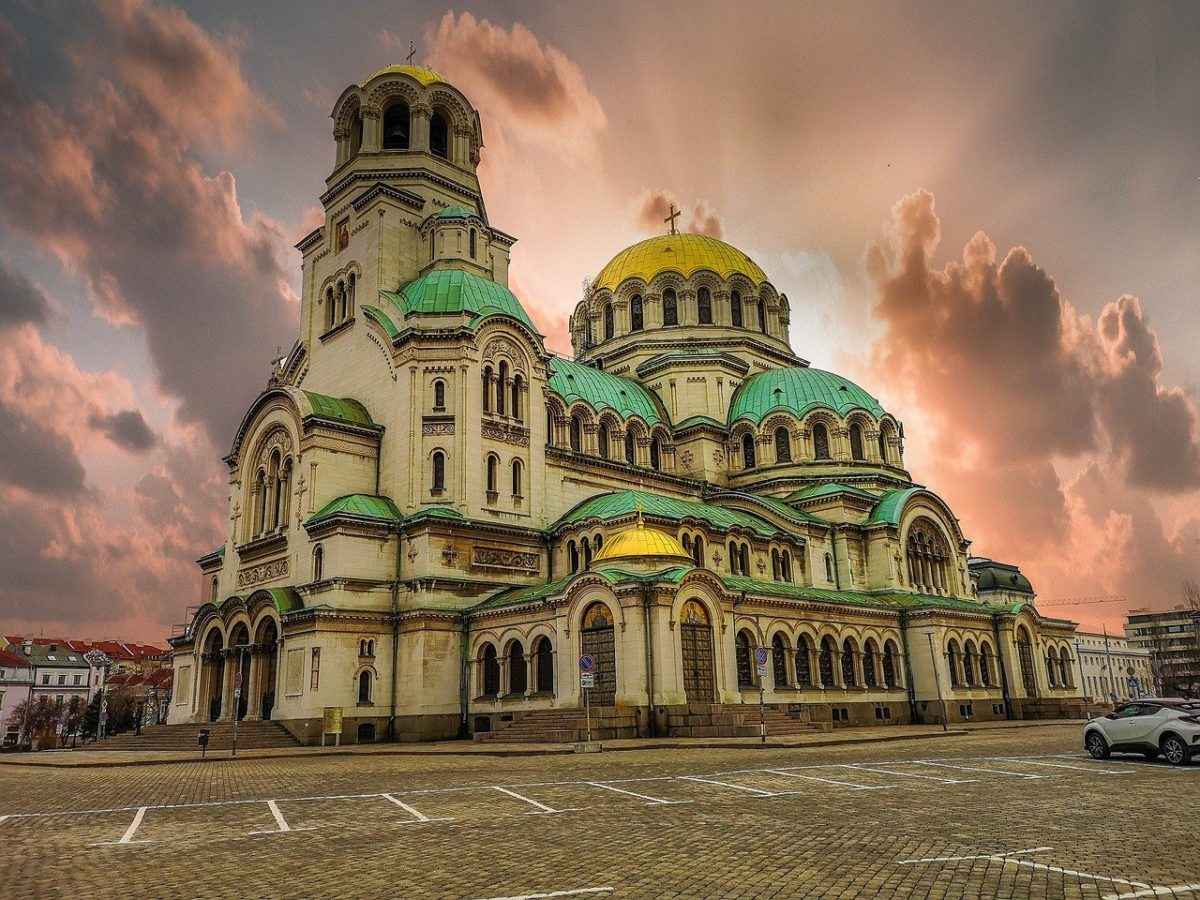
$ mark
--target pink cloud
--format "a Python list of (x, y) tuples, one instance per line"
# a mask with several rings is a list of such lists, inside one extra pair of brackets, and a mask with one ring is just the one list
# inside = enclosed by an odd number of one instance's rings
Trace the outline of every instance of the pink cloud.
[(707, 200), (695, 200), (687, 210), (671, 193), (661, 189), (646, 192), (637, 200), (636, 226), (645, 231), (654, 234), (665, 233), (668, 226), (666, 221), (672, 207), (684, 214), (675, 222), (678, 230), (688, 233), (700, 234), (719, 239), (724, 238), (724, 226), (722, 218), (711, 206)]

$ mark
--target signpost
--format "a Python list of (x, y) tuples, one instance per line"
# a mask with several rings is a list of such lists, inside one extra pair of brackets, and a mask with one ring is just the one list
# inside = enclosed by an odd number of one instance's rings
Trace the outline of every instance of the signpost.
[(207, 729), (203, 729), (199, 731), (198, 740), (198, 744), (202, 751), (202, 758), (206, 757), (206, 752), (210, 736), (210, 731)]
[(755, 652), (755, 659), (760, 690), (760, 738), (763, 744), (766, 740), (765, 705), (765, 682), (769, 657), (769, 650), (765, 647), (759, 646)]
[(592, 744), (592, 737), (590, 723), (590, 691), (595, 685), (595, 658), (589, 654), (582, 654), (579, 660), (581, 690), (583, 690), (585, 702), (585, 720), (588, 744)]
[(325, 746), (325, 738), (326, 734), (333, 734), (335, 738), (335, 746), (340, 746), (340, 739), (343, 727), (342, 720), (342, 707), (325, 707), (323, 710), (323, 720), (321, 740), (321, 746)]
[(235, 756), (237, 747), (237, 734), (238, 722), (240, 718), (240, 702), (242, 679), (242, 655), (239, 653), (239, 668), (235, 676), (234, 683), (233, 721), (232, 738), (232, 745), (231, 756)]

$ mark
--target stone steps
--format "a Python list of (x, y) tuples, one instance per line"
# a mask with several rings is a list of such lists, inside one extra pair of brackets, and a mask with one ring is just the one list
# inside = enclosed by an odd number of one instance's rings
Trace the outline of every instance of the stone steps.
[[(208, 750), (230, 750), (232, 746), (233, 723), (212, 723), (146, 726), (140, 735), (128, 732), (87, 745), (81, 749), (91, 751), (195, 751), (199, 749), (198, 737), (201, 730), (208, 730), (210, 734)], [(300, 746), (300, 742), (277, 722), (255, 720), (238, 723), (238, 749), (276, 749)]]

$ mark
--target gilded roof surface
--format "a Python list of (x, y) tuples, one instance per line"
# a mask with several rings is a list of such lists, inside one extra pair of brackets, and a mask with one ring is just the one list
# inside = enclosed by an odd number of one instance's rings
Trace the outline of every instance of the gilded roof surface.
[(550, 388), (568, 404), (582, 399), (598, 412), (607, 409), (612, 409), (624, 418), (634, 415), (640, 416), (649, 426), (665, 420), (652, 394), (640, 382), (607, 373), (589, 366), (583, 365), (561, 357), (555, 357), (550, 360), (551, 377), (549, 383)]
[(537, 329), (514, 294), (501, 284), (460, 269), (443, 268), (432, 271), (402, 286), (398, 292), (380, 291), (381, 295), (390, 301), (406, 316), (417, 314), (455, 314), (466, 313), (472, 316), (471, 327), (476, 328), (490, 315), (502, 314), (517, 319), (537, 334)]
[(593, 517), (608, 521), (637, 513), (639, 509), (648, 517), (676, 521), (692, 518), (707, 522), (716, 529), (723, 532), (735, 527), (747, 528), (764, 537), (780, 534), (780, 529), (766, 521), (744, 511), (724, 508), (696, 501), (686, 501), (633, 490), (599, 495), (584, 502), (558, 520), (556, 528)]
[(746, 276), (757, 286), (768, 280), (762, 269), (740, 250), (722, 241), (702, 235), (681, 233), (656, 236), (633, 245), (621, 251), (600, 271), (592, 285), (593, 289), (615, 290), (619, 284), (629, 278), (640, 278), (648, 282), (659, 273), (673, 270), (686, 278), (698, 271), (708, 269), (725, 279), (736, 272)]
[(688, 555), (680, 543), (675, 537), (653, 528), (647, 528), (640, 520), (635, 527), (622, 531), (606, 543), (593, 559), (597, 563), (610, 560), (630, 558), (665, 558), (688, 559)]
[(444, 77), (428, 67), (402, 64), (395, 64), (387, 66), (376, 71), (362, 82), (362, 86), (382, 75), (402, 74), (413, 78), (425, 87), (435, 83), (448, 83)]
[(787, 410), (801, 416), (815, 408), (824, 407), (843, 415), (859, 407), (878, 418), (886, 414), (878, 401), (859, 386), (840, 375), (811, 367), (788, 367), (764, 371), (751, 377), (741, 385), (734, 397), (730, 408), (729, 419), (731, 424), (741, 419), (746, 419), (756, 424), (776, 410)]

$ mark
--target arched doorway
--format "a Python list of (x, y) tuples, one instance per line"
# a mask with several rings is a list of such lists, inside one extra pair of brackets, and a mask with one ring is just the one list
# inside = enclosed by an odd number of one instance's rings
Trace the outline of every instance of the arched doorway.
[(714, 667), (712, 629), (708, 613), (702, 604), (695, 600), (689, 600), (683, 606), (680, 619), (680, 631), (683, 665), (683, 677), (686, 696), (689, 702), (710, 703), (714, 701)]
[(590, 702), (600, 706), (611, 705), (615, 702), (616, 674), (614, 621), (609, 607), (601, 602), (595, 602), (585, 610), (582, 621), (581, 638), (582, 653), (591, 655), (595, 661), (596, 686), (591, 691)]
[(537, 640), (535, 652), (536, 680), (536, 689), (538, 693), (553, 693), (554, 689), (553, 647), (550, 638), (543, 636)]
[(500, 692), (500, 669), (495, 645), (489, 642), (484, 646), (480, 660), (482, 671), (482, 697), (495, 698)]
[(277, 675), (278, 627), (273, 618), (266, 618), (258, 627), (255, 640), (256, 648), (256, 666), (255, 685), (257, 706), (262, 719), (269, 720), (273, 711), (275, 700), (275, 688)]
[[(244, 623), (240, 623), (231, 631), (229, 646), (232, 655), (230, 659), (233, 676), (229, 682), (231, 703), (234, 698), (234, 692), (238, 693), (236, 713), (238, 721), (244, 720), (248, 709), (249, 689), (250, 636), (248, 628)], [(240, 690), (236, 679), (239, 673), (241, 675)]]
[(208, 721), (216, 722), (221, 713), (224, 678), (223, 638), (219, 630), (214, 628), (209, 634), (205, 642), (202, 656), (207, 676), (205, 699), (207, 703), (207, 713)]
[(1017, 648), (1023, 685), (1027, 697), (1035, 699), (1038, 695), (1031, 638), (1028, 630), (1023, 626), (1019, 626), (1017, 633)]

